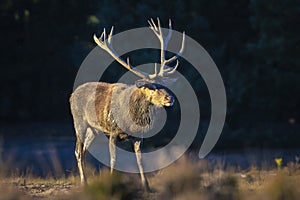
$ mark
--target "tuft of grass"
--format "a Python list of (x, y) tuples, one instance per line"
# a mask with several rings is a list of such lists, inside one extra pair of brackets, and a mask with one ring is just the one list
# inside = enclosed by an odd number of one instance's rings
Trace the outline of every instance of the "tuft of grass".
[(246, 182), (250, 190), (254, 190), (255, 188), (259, 187), (264, 183), (265, 179), (265, 175), (262, 170), (257, 168), (253, 166), (247, 172), (243, 174), (245, 176), (243, 177), (241, 176)]
[(200, 168), (189, 160), (187, 158), (183, 157), (174, 164), (162, 170), (157, 175), (152, 178), (151, 185), (157, 189), (159, 193), (159, 199), (172, 199), (180, 196), (183, 194), (189, 193), (192, 191), (199, 191), (201, 182), (200, 172)]
[(117, 172), (115, 172), (111, 175), (109, 171), (104, 169), (99, 178), (95, 179), (84, 188), (83, 191), (82, 195), (84, 195), (84, 199), (94, 200), (99, 199), (113, 199), (111, 200), (118, 199), (124, 200), (127, 199), (132, 199), (135, 195), (135, 194), (132, 182), (130, 182), (130, 180), (124, 178), (124, 175)]
[(281, 199), (295, 200), (299, 199), (300, 195), (299, 182), (299, 177), (292, 178), (282, 173), (280, 173), (274, 180), (269, 182), (264, 191), (263, 190), (264, 195), (263, 199), (270, 200), (283, 200)]
[(208, 186), (204, 192), (205, 199), (211, 199), (230, 200), (239, 200), (243, 198), (239, 189), (239, 184), (237, 178), (231, 175), (225, 175), (225, 176), (221, 178), (218, 182), (213, 182), (209, 187)]
[(162, 170), (156, 175), (151, 179), (152, 186), (156, 188), (157, 194), (158, 199), (175, 199), (179, 200), (188, 199), (192, 200), (201, 199), (207, 200), (205, 199), (237, 200), (242, 199), (242, 192), (240, 191), (238, 178), (234, 175), (233, 169), (229, 167), (227, 172), (224, 169), (224, 165), (219, 165), (214, 169), (213, 165), (210, 164), (204, 160), (198, 163), (193, 162), (185, 157), (183, 157), (175, 163), (168, 167)]
[(16, 191), (15, 188), (1, 184), (0, 187), (0, 200), (28, 200), (32, 199), (31, 197), (24, 193), (19, 191)]
[(297, 175), (299, 175), (300, 174), (300, 170), (299, 157), (297, 156), (295, 156), (295, 160), (296, 161), (287, 163), (286, 170), (290, 176)]

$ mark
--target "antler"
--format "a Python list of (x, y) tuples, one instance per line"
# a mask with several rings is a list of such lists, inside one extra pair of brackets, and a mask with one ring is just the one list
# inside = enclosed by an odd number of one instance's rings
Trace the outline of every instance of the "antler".
[[(168, 59), (165, 57), (167, 46), (172, 34), (172, 29), (171, 20), (169, 20), (169, 30), (168, 35), (164, 36), (161, 29), (160, 22), (159, 18), (157, 18), (158, 23), (156, 25), (152, 18), (148, 21), (150, 28), (155, 34), (158, 38), (160, 42), (161, 46), (161, 60), (159, 72), (157, 69), (157, 63), (155, 63), (154, 74), (150, 74), (140, 71), (130, 64), (129, 57), (126, 63), (115, 51), (112, 46), (112, 39), (113, 31), (114, 27), (112, 27), (107, 39), (106, 32), (105, 28), (99, 38), (94, 34), (93, 38), (97, 45), (107, 52), (118, 62), (127, 69), (132, 72), (136, 75), (143, 79), (151, 80), (164, 78), (168, 75), (173, 74), (176, 70), (180, 62), (176, 59), (182, 54), (184, 50), (185, 38), (185, 32), (183, 32), (182, 45), (180, 51), (174, 56)], [(176, 60), (176, 64), (172, 67), (168, 66)]]
[[(159, 73), (157, 70), (157, 63), (155, 63), (155, 73), (151, 75), (149, 75), (149, 78), (152, 79), (156, 78), (157, 76), (162, 77), (172, 74), (175, 72), (180, 62), (176, 59), (180, 56), (181, 56), (184, 50), (185, 40), (185, 32), (183, 32), (181, 49), (180, 50), (176, 55), (168, 59), (166, 59), (166, 52), (167, 46), (172, 34), (172, 27), (171, 20), (169, 20), (169, 28), (168, 35), (164, 36), (161, 29), (160, 22), (159, 18), (157, 18), (157, 26), (155, 23), (153, 19), (151, 18), (148, 22), (150, 26), (149, 25), (150, 28), (155, 34), (158, 38), (160, 42), (161, 46), (161, 60)], [(168, 66), (174, 61), (176, 60), (176, 64), (172, 67)]]
[(115, 60), (127, 69), (132, 72), (136, 75), (143, 79), (147, 79), (149, 78), (149, 74), (142, 72), (137, 69), (130, 64), (129, 56), (126, 62), (115, 52), (112, 46), (112, 39), (113, 31), (114, 27), (112, 26), (110, 33), (108, 36), (108, 38), (106, 38), (106, 32), (105, 27), (100, 37), (98, 39), (95, 33), (93, 37), (94, 39), (94, 40), (97, 44), (100, 47), (104, 50), (108, 52)]

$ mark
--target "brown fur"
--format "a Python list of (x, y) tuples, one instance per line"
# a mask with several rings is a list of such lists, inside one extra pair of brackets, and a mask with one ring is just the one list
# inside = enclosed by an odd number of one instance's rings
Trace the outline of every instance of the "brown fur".
[(132, 95), (130, 98), (130, 103), (129, 108), (130, 118), (138, 125), (144, 127), (147, 125), (149, 125), (151, 121), (150, 116), (150, 108), (151, 104), (147, 99), (145, 94), (140, 90), (136, 90)]
[(111, 103), (112, 91), (114, 87), (112, 84), (108, 85), (98, 84), (96, 88), (95, 101), (95, 107), (99, 124), (100, 130), (101, 131), (108, 135), (112, 133), (120, 133), (122, 132), (114, 121), (113, 115), (110, 114), (111, 110)]

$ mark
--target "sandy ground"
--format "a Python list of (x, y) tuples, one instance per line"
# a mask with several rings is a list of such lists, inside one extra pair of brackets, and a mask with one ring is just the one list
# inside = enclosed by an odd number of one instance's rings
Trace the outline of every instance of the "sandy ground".
[(79, 187), (80, 186), (76, 186), (72, 183), (68, 182), (56, 182), (58, 183), (47, 182), (47, 180), (43, 181), (36, 181), (32, 182), (23, 180), (19, 181), (21, 180), (15, 181), (17, 180), (5, 179), (7, 180), (2, 180), (1, 189), (0, 189), (2, 196), (0, 200), (9, 199), (32, 199), (36, 200), (41, 199), (60, 199), (60, 198), (65, 196), (69, 196), (76, 191)]
[(62, 196), (71, 194), (74, 187), (75, 186), (70, 183), (52, 183), (54, 184), (48, 183), (28, 183), (30, 184), (22, 185), (24, 184), (18, 185), (17, 184), (17, 188), (21, 191), (27, 194), (35, 199), (49, 199), (49, 197)]

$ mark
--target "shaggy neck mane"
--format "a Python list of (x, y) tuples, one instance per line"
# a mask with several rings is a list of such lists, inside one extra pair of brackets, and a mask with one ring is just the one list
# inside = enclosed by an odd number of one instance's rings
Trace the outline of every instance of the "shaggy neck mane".
[(143, 127), (151, 124), (151, 107), (155, 105), (151, 104), (152, 103), (148, 101), (146, 96), (141, 90), (137, 89), (132, 94), (129, 101), (129, 108), (130, 118), (138, 125)]

